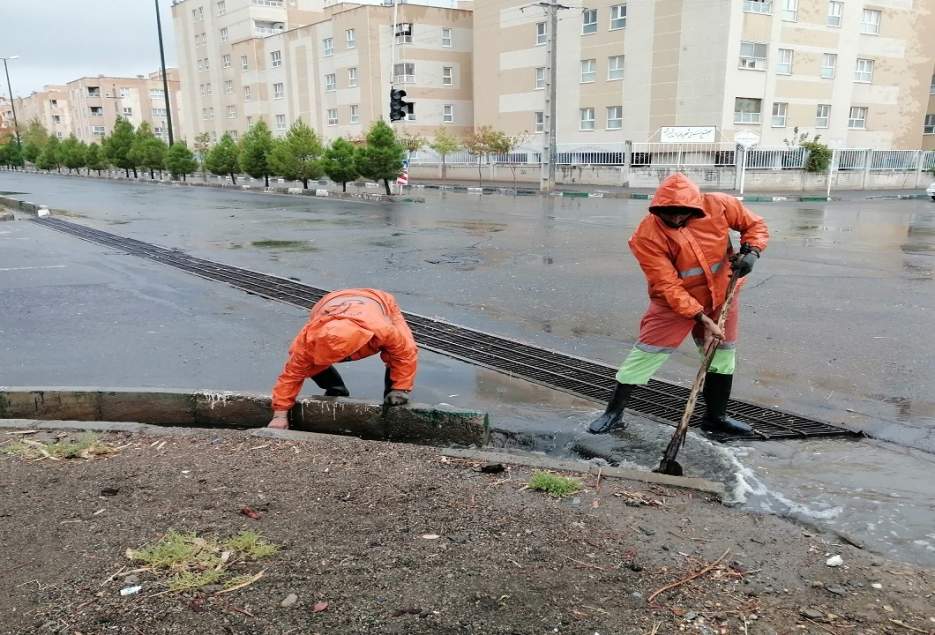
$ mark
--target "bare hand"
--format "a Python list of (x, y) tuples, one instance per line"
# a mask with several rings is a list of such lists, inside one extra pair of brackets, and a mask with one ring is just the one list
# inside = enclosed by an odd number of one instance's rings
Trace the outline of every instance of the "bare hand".
[(723, 332), (716, 322), (706, 315), (702, 314), (700, 320), (705, 329), (704, 340), (704, 348), (707, 349), (712, 340), (722, 340), (724, 336)]
[(267, 427), (275, 429), (285, 430), (289, 428), (287, 415), (284, 411), (283, 413), (277, 412), (274, 416), (269, 423)]

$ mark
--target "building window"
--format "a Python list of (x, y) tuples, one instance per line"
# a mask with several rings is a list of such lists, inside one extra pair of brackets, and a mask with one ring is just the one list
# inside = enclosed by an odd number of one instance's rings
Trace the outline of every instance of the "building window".
[(200, 94), (203, 98), (207, 96), (206, 86), (203, 82), (202, 84), (199, 84), (199, 88)]
[(248, 57), (244, 55), (245, 56), (241, 56), (241, 66), (243, 71), (247, 71), (249, 69), (248, 64)]
[(245, 102), (246, 101), (250, 101), (252, 98), (252, 89), (250, 85), (247, 85), (243, 87), (243, 93)]
[(748, 42), (742, 42), (741, 45), (739, 67), (742, 69), (765, 70), (767, 66), (767, 45), (762, 43)]
[(53, 123), (58, 124), (62, 123), (61, 122), (61, 116), (59, 115), (53, 115)]
[(232, 119), (233, 119), (237, 117), (237, 110), (236, 105), (228, 105), (227, 108), (227, 115), (226, 113), (227, 118)]
[(828, 4), (827, 26), (836, 28), (841, 26), (842, 22), (843, 8), (843, 2), (836, 0), (830, 0)]
[(282, 82), (273, 83), (274, 99), (284, 99), (284, 83)]
[(359, 105), (350, 105), (350, 124), (358, 124), (360, 119), (359, 114)]
[(286, 118), (285, 114), (276, 114), (276, 128), (281, 131), (286, 130)]
[(218, 0), (216, 3), (216, 13), (219, 17), (226, 13), (226, 0)]
[(399, 23), (395, 25), (395, 35), (397, 44), (411, 44), (413, 40), (413, 23)]
[(816, 110), (816, 128), (829, 128), (830, 112), (831, 105), (827, 104), (818, 104)]
[(848, 127), (850, 129), (865, 129), (868, 109), (867, 107), (851, 107), (849, 112)]
[(622, 80), (624, 77), (624, 55), (617, 55), (608, 57), (608, 80)]
[(596, 59), (589, 59), (580, 61), (580, 82), (583, 83), (594, 82), (596, 79)]
[[(98, 136), (103, 137), (105, 134), (105, 126), (92, 126), (92, 136)], [(57, 134), (60, 139), (63, 136), (61, 132), (57, 133)]]
[(204, 71), (208, 71), (209, 69), (209, 59), (207, 58), (203, 59)]
[[(65, 137), (64, 136), (63, 132), (59, 131), (58, 130), (55, 134), (57, 138), (61, 140)], [(95, 129), (95, 132), (98, 128), (103, 129), (103, 126), (97, 126), (93, 128)], [(101, 136), (103, 136), (104, 132), (100, 132)], [(94, 133), (97, 134), (97, 132)]]
[(583, 131), (593, 131), (595, 126), (595, 112), (594, 108), (587, 107), (589, 108), (583, 108), (579, 109), (580, 117), (579, 129)]
[(442, 80), (443, 85), (448, 86), (453, 86), (453, 67), (443, 67)]
[(861, 32), (865, 34), (879, 34), (881, 25), (881, 11), (879, 10), (864, 9), (862, 15)]
[(276, 68), (282, 66), (282, 58), (281, 51), (277, 50), (270, 53), (271, 61), (271, 67)]
[(406, 121), (415, 121), (416, 117), (414, 112), (409, 112), (406, 116)]
[(354, 29), (345, 29), (346, 43), (346, 48), (351, 49), (356, 48), (356, 35)]
[(224, 42), (229, 40), (229, 31), (227, 27), (225, 27), (220, 29), (220, 39), (223, 43)]
[[(119, 94), (120, 98), (128, 98), (130, 93), (130, 92), (129, 88), (120, 88), (119, 90)], [(54, 100), (53, 101), (53, 105), (55, 105)]]
[(222, 57), (222, 66), (226, 69), (231, 68), (231, 55), (229, 54), (224, 54)]
[(597, 9), (583, 9), (582, 14), (582, 34), (588, 34), (597, 32), (597, 27), (598, 13)]
[(347, 69), (348, 83), (348, 87), (357, 87), (359, 82), (358, 77), (358, 67), (351, 67)]
[(163, 118), (167, 116), (167, 110), (164, 108), (152, 108), (151, 113), (153, 118)]
[(225, 95), (229, 95), (233, 94), (233, 84), (232, 80), (225, 80), (223, 86), (223, 90)]
[(123, 107), (122, 112), (123, 116), (126, 117), (132, 117), (133, 113), (133, 111), (132, 107)]
[(611, 106), (607, 108), (607, 130), (617, 130), (622, 129), (622, 106)]
[(101, 96), (99, 87), (90, 87), (90, 85), (87, 89), (88, 93), (88, 97), (99, 97)]
[(325, 75), (325, 85), (326, 91), (336, 91), (336, 74), (330, 73)]
[(854, 81), (857, 82), (868, 83), (872, 82), (873, 71), (874, 67), (874, 60), (869, 59), (857, 58), (856, 63)]
[(786, 127), (786, 121), (788, 105), (789, 104), (777, 102), (773, 104), (771, 125), (775, 128), (781, 128)]
[(544, 112), (540, 111), (534, 112), (534, 129), (535, 133), (544, 133)]
[(327, 109), (327, 122), (329, 126), (334, 126), (338, 124), (338, 113), (337, 109)]
[[(58, 104), (57, 99), (51, 99), (50, 101), (50, 105), (53, 107), (57, 107)], [(123, 96), (125, 95), (120, 95)]]
[(253, 122), (253, 117), (251, 116), (246, 116), (246, 123), (248, 128), (252, 126)]
[(546, 22), (540, 22), (536, 24), (536, 45), (545, 45), (547, 41), (547, 26)]
[(535, 89), (539, 90), (545, 88), (546, 79), (546, 67), (540, 67), (535, 69)]
[(202, 58), (198, 58), (197, 61), (197, 70), (199, 71), (203, 71), (204, 69), (204, 62)]
[(394, 65), (394, 83), (405, 84), (415, 83), (415, 76), (414, 63), (408, 62), (398, 63)]
[(443, 104), (443, 114), (442, 121), (445, 123), (454, 123), (453, 104)]
[(744, 5), (744, 11), (752, 13), (765, 14), (771, 14), (771, 0), (745, 0)]
[(741, 124), (756, 124), (760, 123), (761, 107), (761, 99), (755, 98), (735, 98), (734, 123)]
[(208, 96), (214, 95), (213, 94), (213, 88), (211, 83), (209, 82), (210, 83), (206, 83), (206, 92)]
[(442, 47), (449, 48), (453, 46), (452, 39), (452, 28), (443, 27), (442, 30), (442, 39), (441, 43)]
[(94, 117), (103, 117), (103, 106), (90, 106), (90, 115)]
[(935, 74), (933, 74), (931, 79), (930, 90), (930, 95), (935, 95)]
[(239, 134), (237, 130), (230, 130), (226, 132), (231, 138), (232, 140), (237, 141), (238, 139)]
[(935, 114), (926, 114), (925, 117), (923, 129), (923, 134), (935, 134)]
[(625, 4), (621, 4), (619, 5), (615, 5), (611, 7), (611, 11), (610, 30), (622, 29), (626, 27), (627, 5)]
[(793, 50), (780, 48), (778, 51), (776, 66), (776, 74), (792, 74), (793, 56)]
[(324, 57), (329, 57), (333, 55), (334, 48), (333, 43), (333, 38), (324, 38), (323, 41), (323, 53)]
[(798, 8), (798, 0), (782, 0), (783, 4), (782, 19), (786, 21), (797, 21), (798, 15), (797, 16)]
[(821, 77), (827, 79), (833, 79), (835, 75), (836, 64), (837, 58), (837, 54), (829, 54), (823, 54), (823, 58), (821, 70)]

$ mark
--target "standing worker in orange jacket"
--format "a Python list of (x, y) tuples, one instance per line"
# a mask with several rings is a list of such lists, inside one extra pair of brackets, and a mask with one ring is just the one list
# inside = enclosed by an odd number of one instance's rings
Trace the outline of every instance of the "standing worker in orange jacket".
[(412, 334), (393, 296), (387, 292), (374, 289), (347, 289), (327, 294), (313, 307), (308, 322), (297, 335), (289, 350), (289, 358), (273, 390), (272, 405), (275, 414), (268, 427), (288, 429), (287, 413), (294, 404), (306, 378), (310, 377), (329, 396), (349, 396), (349, 392), (333, 363), (357, 360), (379, 353), (386, 366), (384, 402), (388, 407), (407, 404), (417, 370), (418, 351)]
[[(696, 184), (683, 174), (677, 173), (665, 179), (657, 190), (646, 215), (629, 241), (629, 246), (644, 272), (649, 286), (650, 305), (642, 319), (638, 340), (616, 375), (617, 385), (604, 414), (589, 425), (589, 431), (597, 435), (624, 426), (622, 415), (635, 385), (645, 385), (691, 331), (699, 348), (712, 337), (720, 342), (706, 376), (703, 392), (706, 406), (702, 427), (705, 431), (740, 434), (752, 432), (749, 426), (726, 416), (734, 369), (739, 307), (736, 297), (729, 310), (723, 333), (716, 322), (733, 269), (742, 277), (750, 273), (768, 241), (768, 229), (763, 219), (751, 213), (735, 197), (721, 193), (702, 193)], [(741, 250), (733, 254), (728, 233), (731, 229), (741, 232)]]

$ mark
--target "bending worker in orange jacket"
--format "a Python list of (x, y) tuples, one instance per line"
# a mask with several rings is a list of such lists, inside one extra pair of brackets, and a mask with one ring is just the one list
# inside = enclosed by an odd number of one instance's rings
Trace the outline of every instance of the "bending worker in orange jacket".
[(287, 413), (294, 404), (306, 378), (310, 377), (329, 396), (349, 396), (349, 392), (333, 363), (357, 360), (379, 353), (386, 366), (384, 404), (391, 406), (406, 404), (413, 386), (417, 368), (418, 351), (412, 334), (393, 296), (387, 292), (374, 289), (347, 289), (326, 294), (312, 309), (309, 320), (294, 340), (289, 350), (289, 358), (273, 390), (272, 405), (275, 414), (268, 427), (283, 429), (288, 428)]
[[(735, 197), (721, 193), (701, 193), (697, 185), (680, 172), (663, 180), (650, 204), (649, 211), (629, 240), (629, 246), (644, 272), (649, 286), (650, 305), (642, 319), (637, 342), (617, 373), (615, 390), (603, 415), (590, 424), (589, 431), (597, 435), (624, 426), (622, 415), (635, 385), (645, 385), (691, 331), (699, 348), (713, 336), (720, 341), (706, 376), (703, 392), (706, 406), (702, 427), (705, 431), (739, 434), (752, 432), (749, 426), (726, 416), (734, 369), (739, 307), (736, 297), (729, 310), (724, 330), (719, 329), (716, 320), (725, 298), (732, 269), (737, 269), (740, 278), (749, 274), (768, 241), (768, 229), (763, 219), (751, 213)], [(730, 228), (741, 233), (741, 250), (734, 255), (728, 236)]]

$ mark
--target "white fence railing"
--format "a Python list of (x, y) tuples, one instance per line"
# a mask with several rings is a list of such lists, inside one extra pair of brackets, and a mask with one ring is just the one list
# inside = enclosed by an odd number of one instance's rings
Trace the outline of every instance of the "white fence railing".
[(634, 143), (632, 150), (632, 166), (641, 166), (677, 167), (684, 166), (735, 166), (736, 154), (736, 145), (729, 143), (691, 143), (681, 144), (659, 143)]

